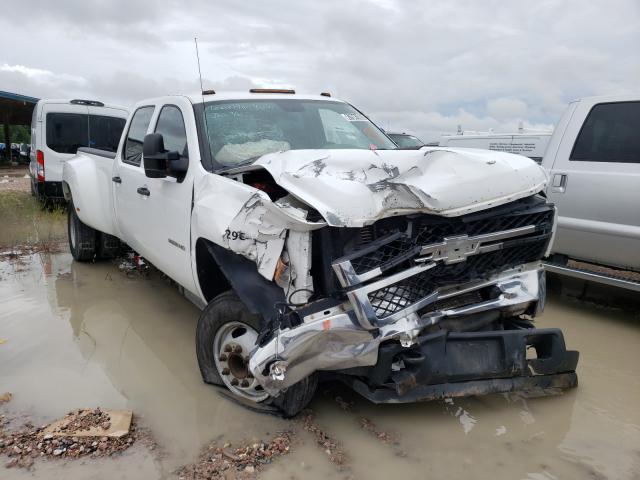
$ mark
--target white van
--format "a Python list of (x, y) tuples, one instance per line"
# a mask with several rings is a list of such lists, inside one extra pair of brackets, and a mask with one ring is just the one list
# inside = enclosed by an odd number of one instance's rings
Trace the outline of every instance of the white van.
[(460, 131), (454, 135), (443, 135), (440, 140), (439, 146), (451, 147), (477, 148), (518, 154), (526, 156), (540, 164), (546, 150), (548, 144), (553, 132), (550, 130), (546, 131), (528, 131), (520, 128), (518, 132), (508, 133), (480, 132), (466, 132)]
[(64, 200), (62, 188), (62, 171), (63, 163), (74, 155), (79, 147), (92, 147), (115, 152), (129, 112), (126, 107), (105, 104), (99, 101), (87, 100), (59, 100), (45, 99), (37, 102), (33, 112), (31, 128), (30, 172), (33, 194), (42, 200), (59, 201)]

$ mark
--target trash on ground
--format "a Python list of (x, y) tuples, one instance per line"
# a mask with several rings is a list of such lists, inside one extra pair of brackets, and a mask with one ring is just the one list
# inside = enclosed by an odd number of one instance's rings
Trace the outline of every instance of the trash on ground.
[[(0, 396), (0, 404), (3, 404), (8, 402), (12, 399), (12, 395), (10, 392), (6, 392), (1, 395)], [(2, 343), (1, 341), (0, 343)]]
[(94, 409), (75, 410), (63, 418), (49, 425), (42, 433), (55, 436), (97, 437), (101, 436), (118, 438), (126, 435), (129, 431), (132, 419), (132, 412), (129, 410), (103, 410), (98, 408)]
[(155, 449), (155, 443), (147, 431), (136, 426), (135, 418), (128, 412), (94, 409), (73, 410), (64, 418), (49, 425), (36, 427), (29, 423), (16, 430), (5, 429), (6, 419), (0, 425), (0, 455), (6, 455), (10, 458), (5, 467), (31, 468), (37, 458), (49, 459), (60, 458), (102, 457), (114, 455), (127, 449), (139, 440), (151, 450)]
[(259, 471), (267, 464), (271, 463), (275, 459), (289, 453), (294, 434), (291, 430), (278, 433), (270, 442), (261, 442), (234, 447), (228, 444), (220, 446), (214, 442), (202, 451), (195, 463), (180, 468), (176, 473), (181, 480), (191, 480), (228, 478), (237, 479), (254, 479)]
[(119, 270), (123, 272), (128, 276), (136, 275), (145, 276), (149, 274), (149, 265), (144, 259), (144, 258), (134, 252), (128, 252), (125, 256), (121, 258), (118, 266)]

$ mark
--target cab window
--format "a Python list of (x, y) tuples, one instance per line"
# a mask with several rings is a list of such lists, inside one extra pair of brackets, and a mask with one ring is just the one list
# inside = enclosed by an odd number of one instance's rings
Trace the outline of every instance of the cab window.
[(570, 161), (608, 162), (625, 163), (640, 163), (640, 102), (619, 102), (599, 104), (594, 106), (589, 113), (579, 134), (570, 157)]
[(188, 153), (186, 132), (184, 120), (181, 112), (179, 108), (173, 105), (167, 105), (162, 108), (156, 125), (155, 132), (161, 134), (163, 137), (165, 151), (177, 151), (183, 157), (188, 158)]
[(145, 106), (137, 109), (132, 118), (127, 135), (122, 155), (122, 161), (139, 167), (141, 160), (144, 136), (145, 136), (153, 114), (154, 106)]

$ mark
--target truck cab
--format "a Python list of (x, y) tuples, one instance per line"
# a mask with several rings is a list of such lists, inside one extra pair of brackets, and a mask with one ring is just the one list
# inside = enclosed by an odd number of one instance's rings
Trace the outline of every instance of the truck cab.
[(548, 197), (558, 208), (558, 228), (552, 250), (556, 263), (566, 263), (570, 259), (595, 265), (640, 272), (640, 134), (640, 97), (628, 95), (583, 98), (570, 103), (557, 125), (543, 161), (543, 167), (550, 172), (550, 182), (546, 190)]

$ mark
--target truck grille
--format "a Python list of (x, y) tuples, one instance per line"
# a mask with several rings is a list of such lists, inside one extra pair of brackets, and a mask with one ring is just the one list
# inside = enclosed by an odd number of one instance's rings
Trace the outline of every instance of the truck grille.
[(353, 250), (333, 262), (333, 268), (342, 286), (348, 290), (359, 290), (360, 299), (365, 292), (369, 309), (378, 321), (387, 319), (424, 300), (438, 288), (484, 279), (493, 274), (521, 264), (532, 262), (542, 258), (550, 241), (554, 217), (554, 208), (538, 197), (532, 197), (474, 214), (453, 218), (418, 215), (382, 220), (366, 228), (368, 242), (359, 241)]

